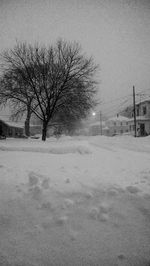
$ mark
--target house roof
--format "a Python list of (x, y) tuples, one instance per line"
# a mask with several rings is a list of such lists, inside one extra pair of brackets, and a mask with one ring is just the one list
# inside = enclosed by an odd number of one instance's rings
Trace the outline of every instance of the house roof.
[(1, 121), (6, 125), (10, 127), (20, 128), (24, 128), (24, 125), (19, 123), (9, 121), (5, 121), (2, 119), (0, 119), (0, 121)]
[(136, 105), (138, 105), (146, 102), (150, 102), (150, 96), (148, 97), (146, 97), (143, 99), (136, 101)]
[[(144, 116), (136, 116), (136, 121), (150, 121), (150, 118), (148, 118)], [(129, 121), (133, 121), (134, 119), (135, 118), (130, 118)]]
[(119, 115), (108, 119), (110, 121), (121, 121), (119, 122), (125, 121), (129, 121), (129, 118), (122, 116)]

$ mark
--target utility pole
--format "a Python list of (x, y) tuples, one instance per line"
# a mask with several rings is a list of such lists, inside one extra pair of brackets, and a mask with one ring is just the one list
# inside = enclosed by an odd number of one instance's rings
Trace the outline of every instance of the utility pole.
[(102, 136), (102, 112), (100, 110), (100, 133)]
[(135, 99), (135, 88), (133, 85), (133, 105), (134, 119), (134, 125), (135, 133), (135, 137), (137, 137), (136, 126), (136, 112)]

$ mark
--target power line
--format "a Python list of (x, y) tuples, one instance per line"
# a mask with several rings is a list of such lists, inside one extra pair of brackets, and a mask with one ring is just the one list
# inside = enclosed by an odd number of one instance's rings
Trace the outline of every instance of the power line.
[(121, 110), (124, 106), (124, 108), (129, 105), (131, 105), (131, 99), (127, 99), (123, 101), (116, 105), (116, 102), (114, 107), (113, 105), (112, 107), (112, 105), (108, 107), (104, 107), (103, 110), (103, 112), (113, 111), (121, 108)]
[(144, 92), (149, 91), (150, 93), (150, 88), (142, 90), (140, 90), (139, 93), (146, 93)]
[(115, 102), (117, 101), (131, 97), (133, 95), (125, 95), (127, 96), (120, 97), (113, 100), (108, 101), (104, 102), (99, 103), (102, 105), (113, 103), (117, 103)]
[[(133, 96), (134, 95), (130, 94), (128, 95), (127, 95), (123, 97), (116, 98), (116, 99), (104, 102), (101, 102), (101, 104), (103, 112), (105, 115), (109, 113), (110, 112), (112, 112), (119, 111), (117, 112), (124, 111), (122, 110), (129, 106), (132, 106)], [(150, 98), (150, 89), (146, 89), (148, 90), (144, 90), (137, 93), (135, 93), (135, 96), (139, 98), (139, 96), (141, 101), (147, 96), (149, 96)], [(116, 104), (116, 103), (121, 100), (125, 100), (123, 101), (122, 101), (118, 104)], [(146, 91), (149, 91), (149, 93), (146, 93)], [(111, 105), (111, 106), (108, 105), (112, 104)], [(107, 104), (108, 106), (108, 107), (106, 106)]]

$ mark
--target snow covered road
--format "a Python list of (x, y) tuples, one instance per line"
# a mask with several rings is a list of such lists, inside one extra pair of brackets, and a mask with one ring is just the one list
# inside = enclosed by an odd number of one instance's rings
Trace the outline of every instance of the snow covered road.
[(135, 139), (129, 136), (112, 138), (102, 137), (73, 138), (64, 137), (59, 140), (51, 139), (44, 143), (39, 140), (25, 140), (9, 139), (0, 143), (0, 265), (7, 266), (34, 266), (69, 265), (114, 266), (118, 265), (135, 266), (150, 266), (150, 260), (150, 152), (149, 137), (141, 139)]

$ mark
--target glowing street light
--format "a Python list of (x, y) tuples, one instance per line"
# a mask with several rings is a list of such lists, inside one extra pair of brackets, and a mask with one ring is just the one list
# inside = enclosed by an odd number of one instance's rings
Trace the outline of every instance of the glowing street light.
[[(100, 133), (102, 136), (102, 115), (101, 111), (99, 112), (100, 116)], [(95, 116), (96, 116), (96, 112), (92, 112), (92, 115)]]

